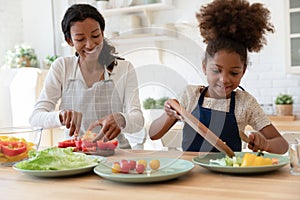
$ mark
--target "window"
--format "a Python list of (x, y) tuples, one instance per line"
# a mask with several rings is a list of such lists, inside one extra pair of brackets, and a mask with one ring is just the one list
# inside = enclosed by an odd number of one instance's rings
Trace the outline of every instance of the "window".
[(288, 7), (288, 19), (289, 23), (288, 38), (288, 53), (289, 57), (288, 58), (288, 62), (287, 71), (290, 73), (300, 73), (300, 22), (299, 24), (300, 18), (300, 1), (298, 0), (289, 0)]

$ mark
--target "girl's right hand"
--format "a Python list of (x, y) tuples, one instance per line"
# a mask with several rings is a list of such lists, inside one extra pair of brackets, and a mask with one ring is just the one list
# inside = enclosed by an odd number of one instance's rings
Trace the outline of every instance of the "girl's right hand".
[(178, 113), (171, 107), (170, 102), (174, 101), (179, 104), (179, 102), (175, 99), (167, 99), (169, 100), (165, 101), (164, 105), (164, 109), (168, 116), (173, 119), (179, 120), (183, 120), (182, 116)]
[(83, 113), (72, 110), (62, 110), (61, 112), (60, 110), (59, 116), (61, 123), (66, 126), (69, 130), (69, 136), (73, 136), (73, 135), (77, 136), (80, 130), (81, 126), (82, 116), (82, 114)]

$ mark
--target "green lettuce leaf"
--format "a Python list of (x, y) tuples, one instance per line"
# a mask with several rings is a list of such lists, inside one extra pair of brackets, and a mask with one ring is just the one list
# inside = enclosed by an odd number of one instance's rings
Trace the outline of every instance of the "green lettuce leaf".
[(97, 158), (85, 155), (86, 154), (75, 153), (73, 152), (73, 148), (63, 148), (54, 147), (39, 151), (33, 151), (29, 152), (29, 159), (27, 160), (22, 161), (16, 164), (16, 167), (20, 169), (31, 170), (56, 170), (75, 169), (90, 166), (99, 164), (98, 163)]

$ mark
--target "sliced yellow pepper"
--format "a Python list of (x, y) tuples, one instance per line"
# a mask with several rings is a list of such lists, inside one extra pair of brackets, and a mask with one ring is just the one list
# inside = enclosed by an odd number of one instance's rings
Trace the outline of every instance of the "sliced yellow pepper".
[(243, 167), (248, 166), (252, 166), (252, 164), (254, 160), (256, 157), (256, 155), (248, 153), (245, 153), (243, 157), (241, 166)]
[(255, 154), (245, 153), (243, 157), (241, 166), (243, 167), (248, 166), (263, 166), (272, 165), (272, 160), (269, 158), (265, 158), (261, 156), (256, 156)]

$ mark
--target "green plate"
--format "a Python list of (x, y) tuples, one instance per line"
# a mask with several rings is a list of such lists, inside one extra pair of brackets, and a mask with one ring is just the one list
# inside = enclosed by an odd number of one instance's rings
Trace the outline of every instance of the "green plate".
[[(72, 176), (88, 172), (93, 170), (94, 167), (98, 165), (98, 164), (77, 168), (72, 169), (56, 170), (27, 170), (18, 168), (15, 163), (15, 165), (13, 165), (13, 169), (22, 173), (30, 176), (41, 177), (49, 178), (54, 177), (61, 177)], [(90, 156), (97, 158), (99, 163), (105, 162), (106, 160), (106, 158), (98, 156)]]
[[(157, 158), (160, 162), (160, 169), (151, 171), (148, 167), (143, 174), (138, 174), (132, 170), (129, 174), (121, 173), (112, 173), (111, 167), (114, 162), (102, 163), (94, 168), (94, 172), (98, 175), (104, 178), (109, 180), (121, 182), (138, 183), (156, 182), (170, 180), (181, 176), (187, 173), (193, 169), (194, 165), (192, 162), (185, 160), (180, 159), (162, 158)], [(148, 162), (154, 158), (141, 158), (137, 159), (131, 159), (136, 160), (144, 159)]]
[[(203, 155), (203, 157), (198, 156), (193, 158), (192, 160), (194, 163), (199, 165), (212, 171), (225, 173), (240, 174), (261, 173), (273, 171), (278, 169), (288, 164), (289, 164), (289, 160), (288, 156), (279, 155), (279, 154), (264, 153), (264, 157), (267, 158), (277, 158), (279, 162), (280, 163), (268, 166), (262, 166), (244, 167), (240, 167), (222, 166), (215, 164), (210, 164), (209, 160), (212, 159), (219, 159), (224, 157), (226, 156), (222, 153), (208, 153), (210, 154)], [(235, 155), (241, 157), (246, 153), (249, 153), (257, 155), (257, 152), (235, 152)]]

